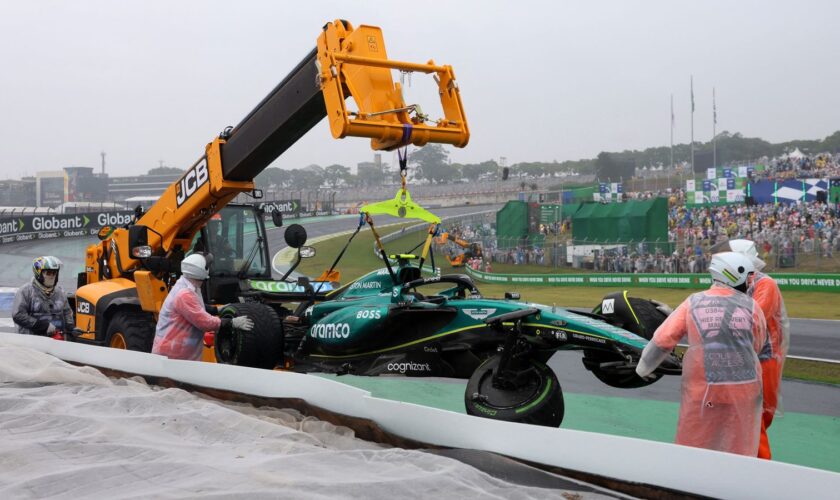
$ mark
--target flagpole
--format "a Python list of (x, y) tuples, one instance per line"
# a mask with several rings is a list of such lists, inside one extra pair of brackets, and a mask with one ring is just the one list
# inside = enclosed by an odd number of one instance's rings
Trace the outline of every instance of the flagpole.
[(694, 154), (694, 112), (695, 108), (693, 88), (693, 75), (691, 75), (690, 85), (691, 101), (691, 160), (692, 172), (694, 172), (695, 161)]
[(716, 106), (715, 89), (713, 86), (713, 146), (713, 165), (716, 169), (717, 166), (716, 159)]
[(673, 145), (674, 125), (674, 121), (673, 98), (673, 94), (671, 94), (671, 115), (670, 138), (670, 168), (673, 173), (674, 167), (674, 156)]

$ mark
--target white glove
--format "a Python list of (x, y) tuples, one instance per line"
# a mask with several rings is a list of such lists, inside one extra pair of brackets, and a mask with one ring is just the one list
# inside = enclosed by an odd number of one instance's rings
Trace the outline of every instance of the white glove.
[(233, 318), (231, 323), (233, 328), (238, 330), (249, 331), (253, 329), (254, 324), (252, 320), (246, 316), (238, 316)]
[(54, 334), (56, 330), (55, 326), (51, 323), (50, 323), (47, 328), (46, 333), (47, 331), (47, 335), (51, 335), (50, 336)]

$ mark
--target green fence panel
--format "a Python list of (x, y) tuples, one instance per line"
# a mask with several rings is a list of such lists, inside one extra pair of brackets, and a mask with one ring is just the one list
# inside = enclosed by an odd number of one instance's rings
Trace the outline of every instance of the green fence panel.
[(519, 201), (508, 201), (504, 207), (497, 212), (496, 217), (496, 235), (500, 238), (514, 239), (526, 236), (528, 232), (528, 206), (525, 202)]
[[(466, 267), (466, 272), (480, 282), (561, 286), (645, 287), (658, 288), (706, 289), (712, 284), (709, 274), (513, 274), (487, 273)], [(774, 273), (770, 275), (777, 281), (781, 290), (840, 292), (840, 274), (804, 274)]]

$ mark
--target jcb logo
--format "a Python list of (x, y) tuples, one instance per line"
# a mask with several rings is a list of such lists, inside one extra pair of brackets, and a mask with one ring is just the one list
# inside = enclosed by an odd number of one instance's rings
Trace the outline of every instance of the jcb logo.
[(77, 313), (84, 314), (91, 314), (91, 303), (86, 301), (80, 300), (77, 303)]
[(209, 175), (206, 158), (202, 158), (199, 163), (189, 170), (180, 180), (176, 186), (176, 199), (178, 208), (205, 183), (209, 180)]

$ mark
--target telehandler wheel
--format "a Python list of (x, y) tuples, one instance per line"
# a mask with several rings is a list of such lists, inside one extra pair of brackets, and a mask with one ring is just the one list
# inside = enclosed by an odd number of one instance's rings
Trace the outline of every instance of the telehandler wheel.
[(564, 417), (564, 402), (560, 385), (555, 373), (547, 366), (534, 359), (528, 360), (525, 379), (517, 388), (509, 389), (493, 387), (493, 375), (497, 371), (502, 355), (493, 355), (477, 368), (468, 381), (465, 394), (465, 405), (468, 414), (492, 419), (554, 427), (559, 427)]
[(106, 334), (106, 345), (113, 348), (147, 352), (151, 352), (155, 333), (155, 322), (152, 314), (138, 310), (120, 309), (114, 313), (109, 322)]
[(215, 338), (215, 353), (217, 362), (242, 366), (271, 369), (281, 362), (283, 355), (284, 339), (281, 320), (274, 310), (265, 304), (255, 303), (234, 303), (223, 307), (219, 312), (220, 317), (231, 318), (244, 315), (249, 317), (255, 325), (251, 331), (244, 331), (232, 329), (226, 331), (220, 331)]

